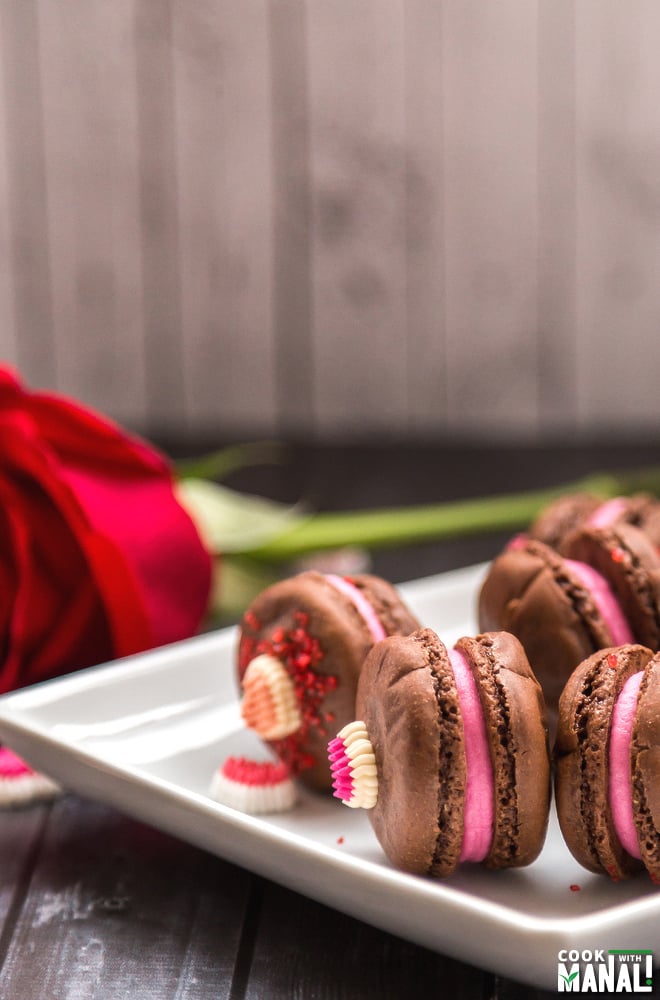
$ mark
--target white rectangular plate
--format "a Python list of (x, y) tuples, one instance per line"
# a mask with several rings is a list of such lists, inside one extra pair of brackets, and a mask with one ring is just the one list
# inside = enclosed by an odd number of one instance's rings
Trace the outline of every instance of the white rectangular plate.
[[(233, 665), (235, 630), (227, 629), (25, 689), (0, 698), (0, 738), (34, 765), (77, 793), (103, 802), (360, 919), (442, 953), (537, 986), (557, 989), (557, 956), (559, 949), (650, 949), (660, 956), (660, 894), (646, 876), (617, 884), (579, 868), (565, 848), (553, 816), (543, 855), (528, 869), (495, 873), (470, 865), (443, 882), (407, 875), (393, 869), (384, 857), (364, 813), (348, 809), (332, 798), (303, 792), (296, 809), (280, 816), (254, 818), (213, 802), (206, 794), (213, 772), (229, 753), (265, 756), (256, 739), (241, 727)], [(484, 568), (477, 566), (401, 586), (403, 595), (422, 621), (435, 628), (446, 642), (476, 631), (474, 601)]]

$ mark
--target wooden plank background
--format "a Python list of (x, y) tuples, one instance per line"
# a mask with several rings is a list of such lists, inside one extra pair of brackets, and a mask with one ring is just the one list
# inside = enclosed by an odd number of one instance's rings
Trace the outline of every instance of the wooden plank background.
[(655, 433), (660, 415), (656, 373), (660, 324), (660, 63), (657, 57), (660, 5), (651, 0), (271, 0), (0, 0), (0, 357), (19, 365), (30, 383), (71, 392), (146, 434), (207, 439), (281, 434), (342, 440), (376, 436), (544, 440), (561, 435)]

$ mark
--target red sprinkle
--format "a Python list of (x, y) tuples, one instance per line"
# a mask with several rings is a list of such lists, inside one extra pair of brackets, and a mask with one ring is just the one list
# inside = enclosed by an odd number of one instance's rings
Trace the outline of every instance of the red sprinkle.
[(618, 547), (611, 550), (611, 557), (614, 562), (618, 563), (622, 563), (625, 558), (625, 553), (623, 549)]
[(571, 884), (569, 888), (571, 892), (577, 892), (581, 890), (581, 886), (578, 884)]
[(248, 610), (244, 617), (245, 624), (251, 629), (255, 631), (259, 629), (260, 625), (256, 617), (252, 611)]
[(263, 638), (249, 634), (248, 629), (258, 632), (261, 627), (250, 611), (244, 616), (239, 655), (239, 669), (242, 676), (251, 660), (262, 654), (270, 654), (279, 659), (286, 668), (293, 682), (296, 695), (301, 709), (302, 721), (299, 730), (282, 740), (272, 742), (279, 757), (289, 768), (293, 774), (298, 774), (318, 763), (314, 756), (302, 750), (311, 729), (318, 729), (322, 735), (327, 735), (327, 723), (335, 720), (324, 714), (321, 707), (327, 695), (336, 689), (338, 682), (337, 677), (319, 673), (314, 669), (322, 660), (325, 654), (318, 640), (308, 632), (309, 616), (306, 612), (299, 610), (293, 613), (293, 627), (289, 628), (279, 625), (270, 636)]
[(618, 656), (614, 653), (610, 653), (607, 657), (607, 662), (610, 668), (616, 669), (618, 665)]
[(345, 837), (341, 836), (337, 838), (337, 843), (338, 845), (342, 845), (344, 842), (344, 838)]

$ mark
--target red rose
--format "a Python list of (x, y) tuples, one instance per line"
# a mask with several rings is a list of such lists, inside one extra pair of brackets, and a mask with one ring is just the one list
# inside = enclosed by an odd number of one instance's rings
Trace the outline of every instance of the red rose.
[(191, 519), (174, 496), (172, 471), (165, 459), (144, 442), (125, 433), (104, 418), (61, 396), (25, 390), (12, 372), (0, 366), (0, 692), (189, 636), (197, 630), (208, 604), (212, 564)]

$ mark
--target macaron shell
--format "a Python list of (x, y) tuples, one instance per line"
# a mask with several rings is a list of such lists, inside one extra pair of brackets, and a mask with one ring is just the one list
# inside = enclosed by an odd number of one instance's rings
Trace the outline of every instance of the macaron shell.
[(424, 628), (407, 637), (391, 637), (377, 644), (367, 656), (359, 681), (356, 704), (356, 717), (364, 721), (374, 750), (379, 782), (378, 801), (368, 814), (378, 840), (391, 863), (397, 867), (416, 874), (448, 875), (455, 868), (460, 854), (463, 828), (463, 808), (465, 789), (465, 759), (462, 724), (457, 692), (446, 649), (433, 631)]
[(660, 502), (654, 501), (652, 506), (646, 508), (639, 525), (651, 542), (656, 547), (660, 546)]
[(554, 749), (555, 764), (555, 797), (559, 823), (568, 848), (579, 863), (592, 872), (606, 872), (614, 879), (628, 877), (641, 869), (641, 863), (625, 851), (616, 834), (609, 797), (609, 737), (614, 703), (629, 677), (644, 668), (653, 654), (648, 648), (637, 644), (603, 649), (593, 654), (578, 666), (569, 679), (560, 699), (557, 736)]
[(655, 650), (660, 647), (660, 555), (648, 537), (640, 529), (628, 524), (621, 523), (607, 529), (585, 528), (575, 533), (566, 541), (565, 552), (570, 558), (585, 562), (598, 571), (606, 580), (619, 602), (637, 641)]
[[(267, 641), (279, 627), (289, 634), (299, 626), (296, 616), (303, 614), (307, 619), (306, 631), (318, 641), (323, 655), (313, 669), (316, 674), (337, 677), (337, 688), (328, 692), (320, 707), (324, 718), (319, 725), (312, 725), (303, 739), (294, 734), (289, 740), (287, 748), (297, 744), (300, 752), (311, 754), (317, 763), (301, 772), (299, 777), (312, 787), (328, 789), (332, 786), (326, 753), (328, 736), (354, 718), (355, 694), (361, 666), (373, 642), (369, 629), (350, 599), (338, 590), (320, 573), (309, 571), (277, 583), (264, 590), (255, 600), (241, 622), (238, 655), (238, 672), (240, 681), (260, 641)], [(285, 753), (283, 741), (268, 741), (281, 757)]]
[(530, 664), (543, 690), (548, 721), (553, 731), (559, 697), (570, 674), (580, 662), (601, 646), (611, 645), (612, 639), (593, 599), (566, 565), (564, 559), (543, 543), (531, 541), (523, 548), (503, 553), (493, 561), (480, 592), (478, 610), (479, 628), (484, 631), (504, 630), (516, 636), (522, 644)]
[(493, 839), (485, 864), (490, 868), (514, 867), (530, 864), (541, 851), (547, 830), (550, 796), (550, 761), (544, 700), (540, 685), (533, 673), (522, 645), (516, 637), (505, 632), (494, 632), (459, 640), (456, 645), (473, 669), (485, 718), (495, 778), (495, 819)]
[(637, 709), (633, 726), (631, 749), (631, 759), (633, 798), (633, 813), (642, 859), (653, 880), (660, 883), (660, 655), (656, 655), (646, 666), (638, 698)]
[(577, 528), (600, 506), (601, 500), (593, 494), (585, 493), (574, 493), (562, 496), (545, 507), (533, 522), (529, 529), (529, 536), (557, 549), (566, 536)]

